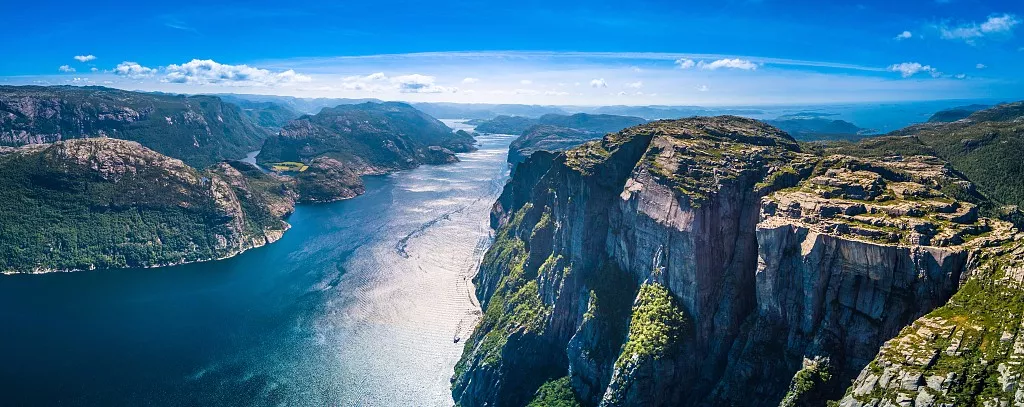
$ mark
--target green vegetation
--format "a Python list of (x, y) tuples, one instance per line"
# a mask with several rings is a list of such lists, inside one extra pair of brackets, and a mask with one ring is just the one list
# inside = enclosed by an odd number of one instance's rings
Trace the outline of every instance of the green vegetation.
[[(281, 218), (291, 207), (282, 185), (247, 164), (222, 165), (209, 171), (198, 171), (130, 142), (110, 139), (89, 139), (69, 141), (0, 155), (0, 272), (13, 272), (154, 266), (219, 258), (246, 247), (248, 239), (261, 237), (269, 230), (283, 231), (287, 226)], [(217, 199), (238, 199), (243, 213), (231, 214), (229, 203), (220, 204)]]
[[(332, 158), (358, 171), (373, 173), (412, 168), (421, 164), (441, 164), (446, 162), (452, 152), (464, 152), (473, 150), (475, 141), (471, 134), (464, 132), (455, 132), (436, 119), (404, 103), (388, 102), (384, 103), (367, 103), (326, 108), (316, 115), (305, 115), (285, 125), (278, 136), (268, 138), (256, 159), (263, 165), (287, 162), (309, 163), (320, 157)], [(446, 153), (427, 154), (430, 146), (442, 147), (450, 151)]]
[[(863, 140), (857, 143), (836, 143), (819, 145), (814, 148), (822, 153), (836, 153), (867, 157), (879, 157), (895, 155), (933, 155), (948, 161), (957, 170), (973, 182), (984, 195), (1004, 204), (1024, 206), (1024, 183), (1019, 182), (1019, 174), (1024, 173), (1024, 160), (1019, 159), (1024, 153), (1024, 138), (1019, 136), (1024, 130), (1024, 122), (1016, 119), (1024, 116), (1024, 102), (1001, 105), (974, 113), (967, 120), (951, 123), (913, 126), (885, 136)], [(994, 207), (982, 207), (984, 216), (998, 215)]]
[(299, 162), (285, 161), (287, 162), (282, 162), (272, 163), (268, 164), (273, 171), (284, 172), (302, 172), (307, 170), (309, 166), (303, 163)]
[[(236, 106), (213, 96), (188, 96), (133, 92), (100, 87), (57, 86), (50, 87), (30, 86), (0, 86), (0, 145), (16, 146), (38, 141), (51, 142), (63, 139), (105, 136), (135, 141), (162, 154), (180, 159), (197, 168), (203, 168), (225, 159), (241, 159), (250, 151), (257, 150), (270, 132), (255, 124)], [(18, 134), (33, 135), (36, 140), (30, 140)]]
[[(1024, 313), (1024, 289), (1007, 274), (1019, 261), (1013, 253), (1002, 257), (988, 259), (952, 298), (945, 306), (938, 308), (905, 329), (881, 351), (869, 367), (877, 374), (881, 374), (884, 366), (896, 366), (899, 370), (928, 377), (946, 377), (951, 374), (954, 379), (944, 392), (927, 389), (936, 399), (936, 403), (960, 406), (983, 406), (997, 399), (1014, 400), (1014, 388), (1004, 392), (1000, 377), (1024, 374), (1024, 355), (1014, 348), (1021, 326), (1020, 318)], [(877, 399), (894, 400), (903, 389), (893, 388), (875, 388), (872, 393), (855, 397), (862, 400)]]
[(616, 364), (617, 369), (628, 371), (636, 368), (638, 364), (661, 359), (680, 349), (676, 348), (686, 331), (688, 322), (684, 312), (667, 288), (657, 283), (645, 283), (640, 289), (632, 313), (627, 341)]
[(528, 405), (528, 407), (580, 407), (581, 405), (570, 384), (569, 377), (563, 377), (558, 379), (549, 381), (539, 388), (534, 398)]
[(820, 405), (820, 401), (827, 392), (826, 388), (829, 384), (833, 377), (830, 364), (828, 358), (822, 358), (810, 361), (799, 371), (794, 375), (789, 389), (787, 393), (780, 404), (780, 407), (788, 407), (811, 406)]
[(487, 303), (483, 317), (473, 335), (466, 343), (463, 357), (456, 366), (455, 377), (459, 378), (471, 362), (474, 356), (482, 361), (482, 365), (496, 365), (500, 363), (501, 351), (511, 333), (518, 330), (538, 334), (543, 332), (551, 308), (544, 304), (539, 297), (536, 273), (529, 273), (525, 268), (528, 253), (522, 239), (515, 235), (529, 211), (534, 207), (528, 205), (518, 211), (509, 224), (502, 228), (491, 247), (486, 253), (480, 269), (505, 273), (488, 277), (498, 279), (495, 291)]

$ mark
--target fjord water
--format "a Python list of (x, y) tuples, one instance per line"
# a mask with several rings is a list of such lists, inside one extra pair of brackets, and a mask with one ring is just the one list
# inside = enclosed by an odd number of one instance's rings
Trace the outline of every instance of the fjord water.
[(368, 177), (366, 195), (333, 204), (299, 205), (289, 220), (293, 227), (280, 241), (226, 260), (155, 269), (0, 276), (0, 388), (0, 405), (243, 405), (450, 406), (449, 379), (464, 342), (480, 313), (470, 282), (489, 240), (488, 213), (507, 177), (506, 151), (512, 136), (480, 135), (480, 151), (460, 155), (461, 163), (421, 168), (380, 177)]

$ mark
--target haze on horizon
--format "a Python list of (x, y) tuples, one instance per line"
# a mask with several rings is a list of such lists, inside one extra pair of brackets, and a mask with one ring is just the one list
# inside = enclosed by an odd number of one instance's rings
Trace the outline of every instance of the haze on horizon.
[[(761, 0), (726, 1), (714, 4), (633, 1), (628, 7), (605, 1), (580, 3), (572, 1), (429, 4), (388, 0), (371, 4), (322, 5), (313, 2), (192, 4), (174, 8), (142, 4), (127, 11), (119, 3), (101, 2), (86, 8), (36, 2), (5, 11), (4, 22), (10, 30), (40, 41), (11, 41), (0, 64), (0, 84), (97, 85), (126, 89), (183, 93), (245, 93), (304, 97), (369, 98), (423, 102), (510, 103), (557, 105), (744, 105), (906, 101), (952, 99), (1019, 99), (1024, 93), (1019, 71), (1024, 64), (1024, 42), (1020, 37), (1023, 14), (1021, 3), (960, 0), (920, 0), (896, 4), (872, 0), (850, 5)], [(59, 30), (38, 21), (64, 21)]]

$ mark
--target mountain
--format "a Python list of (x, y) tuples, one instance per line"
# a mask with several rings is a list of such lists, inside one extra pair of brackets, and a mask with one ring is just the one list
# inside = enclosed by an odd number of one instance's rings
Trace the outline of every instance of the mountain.
[[(382, 174), (397, 170), (408, 169), (424, 164), (442, 164), (458, 161), (454, 153), (474, 150), (475, 138), (465, 131), (454, 132), (441, 122), (407, 104), (395, 102), (377, 103), (369, 102), (355, 105), (342, 105), (332, 108), (326, 108), (316, 115), (305, 115), (285, 125), (278, 136), (268, 138), (256, 160), (263, 166), (287, 170), (296, 168), (299, 192), (317, 191), (314, 195), (300, 194), (301, 200), (326, 201), (348, 198), (362, 192), (363, 188), (359, 175)], [(309, 183), (322, 184), (315, 187)]]
[(764, 111), (757, 109), (731, 108), (709, 108), (697, 106), (623, 106), (604, 106), (594, 109), (592, 113), (631, 116), (637, 116), (648, 120), (667, 119), (675, 119), (703, 115), (728, 115), (751, 116), (763, 115)]
[(857, 143), (838, 143), (826, 144), (825, 152), (871, 157), (918, 154), (933, 155), (948, 161), (974, 183), (982, 193), (1000, 203), (1024, 207), (1024, 183), (1020, 183), (1020, 174), (1024, 173), (1024, 162), (1021, 158), (1024, 152), (1024, 102), (1002, 104), (976, 112), (964, 119), (950, 123), (928, 123), (916, 125), (878, 137), (865, 139)]
[(571, 128), (546, 125), (535, 125), (525, 131), (510, 144), (508, 157), (507, 161), (514, 166), (523, 161), (536, 151), (545, 151), (554, 152), (563, 151), (580, 145), (588, 141), (601, 138), (604, 133), (584, 131)]
[(939, 111), (932, 115), (928, 120), (929, 123), (945, 123), (954, 122), (966, 118), (977, 111), (986, 109), (992, 106), (987, 105), (978, 104), (969, 105), (956, 107)]
[(271, 103), (302, 114), (314, 114), (318, 112), (322, 109), (341, 105), (358, 104), (370, 102), (381, 103), (381, 100), (374, 98), (302, 98), (289, 96), (246, 94), (213, 94), (213, 96), (219, 97), (227, 101), (241, 106), (251, 103), (259, 104), (266, 103)]
[(192, 96), (140, 93), (100, 87), (53, 86), (0, 86), (0, 145), (14, 146), (53, 142), (66, 139), (104, 136), (135, 141), (162, 154), (180, 159), (194, 167), (205, 167), (226, 159), (241, 159), (248, 152), (257, 149), (270, 133), (254, 123), (236, 106), (211, 96)]
[(652, 122), (620, 131), (561, 153), (537, 152), (521, 163), (491, 211), (497, 237), (484, 256), (474, 282), (484, 316), (466, 343), (452, 381), (452, 394), (458, 406), (515, 406), (557, 398), (561, 402), (608, 406), (824, 406), (830, 401), (846, 406), (908, 405), (909, 400), (960, 405), (1003, 405), (1024, 395), (1018, 385), (1024, 339), (1017, 333), (1024, 310), (1024, 238), (1011, 223), (980, 215), (984, 196), (950, 164), (935, 156), (906, 154), (869, 157), (835, 154), (804, 148), (783, 131), (752, 119), (726, 116)]
[(530, 127), (540, 124), (538, 120), (521, 116), (511, 116), (501, 115), (489, 120), (480, 122), (476, 122), (475, 130), (483, 133), (504, 134), (520, 134)]
[(572, 115), (547, 114), (535, 119), (519, 116), (499, 116), (493, 119), (476, 124), (476, 130), (485, 133), (508, 134), (521, 134), (529, 128), (536, 125), (546, 125), (571, 128), (584, 131), (603, 133), (619, 131), (624, 128), (647, 122), (644, 118), (637, 117), (596, 114), (577, 113)]
[(766, 120), (767, 123), (780, 129), (785, 131), (799, 141), (832, 140), (855, 140), (864, 136), (860, 135), (868, 129), (863, 129), (849, 122), (842, 120), (835, 120), (819, 117), (781, 117), (774, 120)]
[(272, 102), (256, 102), (235, 98), (238, 100), (225, 99), (240, 107), (245, 115), (254, 123), (262, 127), (275, 132), (279, 131), (287, 123), (301, 116), (301, 114), (284, 105)]
[(86, 138), (0, 149), (0, 271), (7, 273), (160, 266), (224, 258), (278, 240), (288, 227), (283, 218), (292, 212), (294, 201), (287, 187), (279, 180), (241, 161), (219, 163), (205, 170), (194, 169), (180, 160), (167, 157), (135, 142), (109, 138)]
[(568, 114), (563, 107), (534, 105), (502, 104), (471, 104), (435, 102), (412, 103), (416, 108), (435, 117), (446, 118), (473, 119), (491, 119), (501, 115), (536, 117), (547, 114)]

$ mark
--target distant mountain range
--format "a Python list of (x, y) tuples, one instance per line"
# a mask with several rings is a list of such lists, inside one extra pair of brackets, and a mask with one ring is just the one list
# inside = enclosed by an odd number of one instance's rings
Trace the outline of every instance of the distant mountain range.
[[(280, 163), (298, 163), (309, 166), (297, 172), (301, 199), (311, 201), (328, 201), (352, 197), (363, 189), (359, 175), (378, 174), (413, 168), (422, 164), (442, 164), (458, 161), (454, 153), (474, 150), (475, 139), (465, 131), (455, 132), (439, 121), (407, 104), (396, 102), (377, 103), (366, 102), (321, 109), (316, 115), (305, 115), (284, 125), (279, 135), (268, 138), (257, 158), (258, 163), (271, 168)], [(314, 188), (308, 182), (319, 185)], [(312, 195), (303, 193), (317, 191)]]
[(577, 113), (572, 115), (548, 114), (535, 118), (519, 116), (500, 116), (489, 120), (471, 121), (479, 132), (501, 134), (521, 134), (532, 126), (540, 125), (557, 126), (591, 132), (604, 133), (617, 131), (635, 125), (645, 123), (645, 119), (639, 117), (621, 116), (614, 115)]
[(928, 123), (945, 123), (952, 122), (966, 118), (975, 112), (989, 108), (989, 105), (977, 104), (970, 105), (962, 106), (943, 110), (937, 112), (928, 119)]

